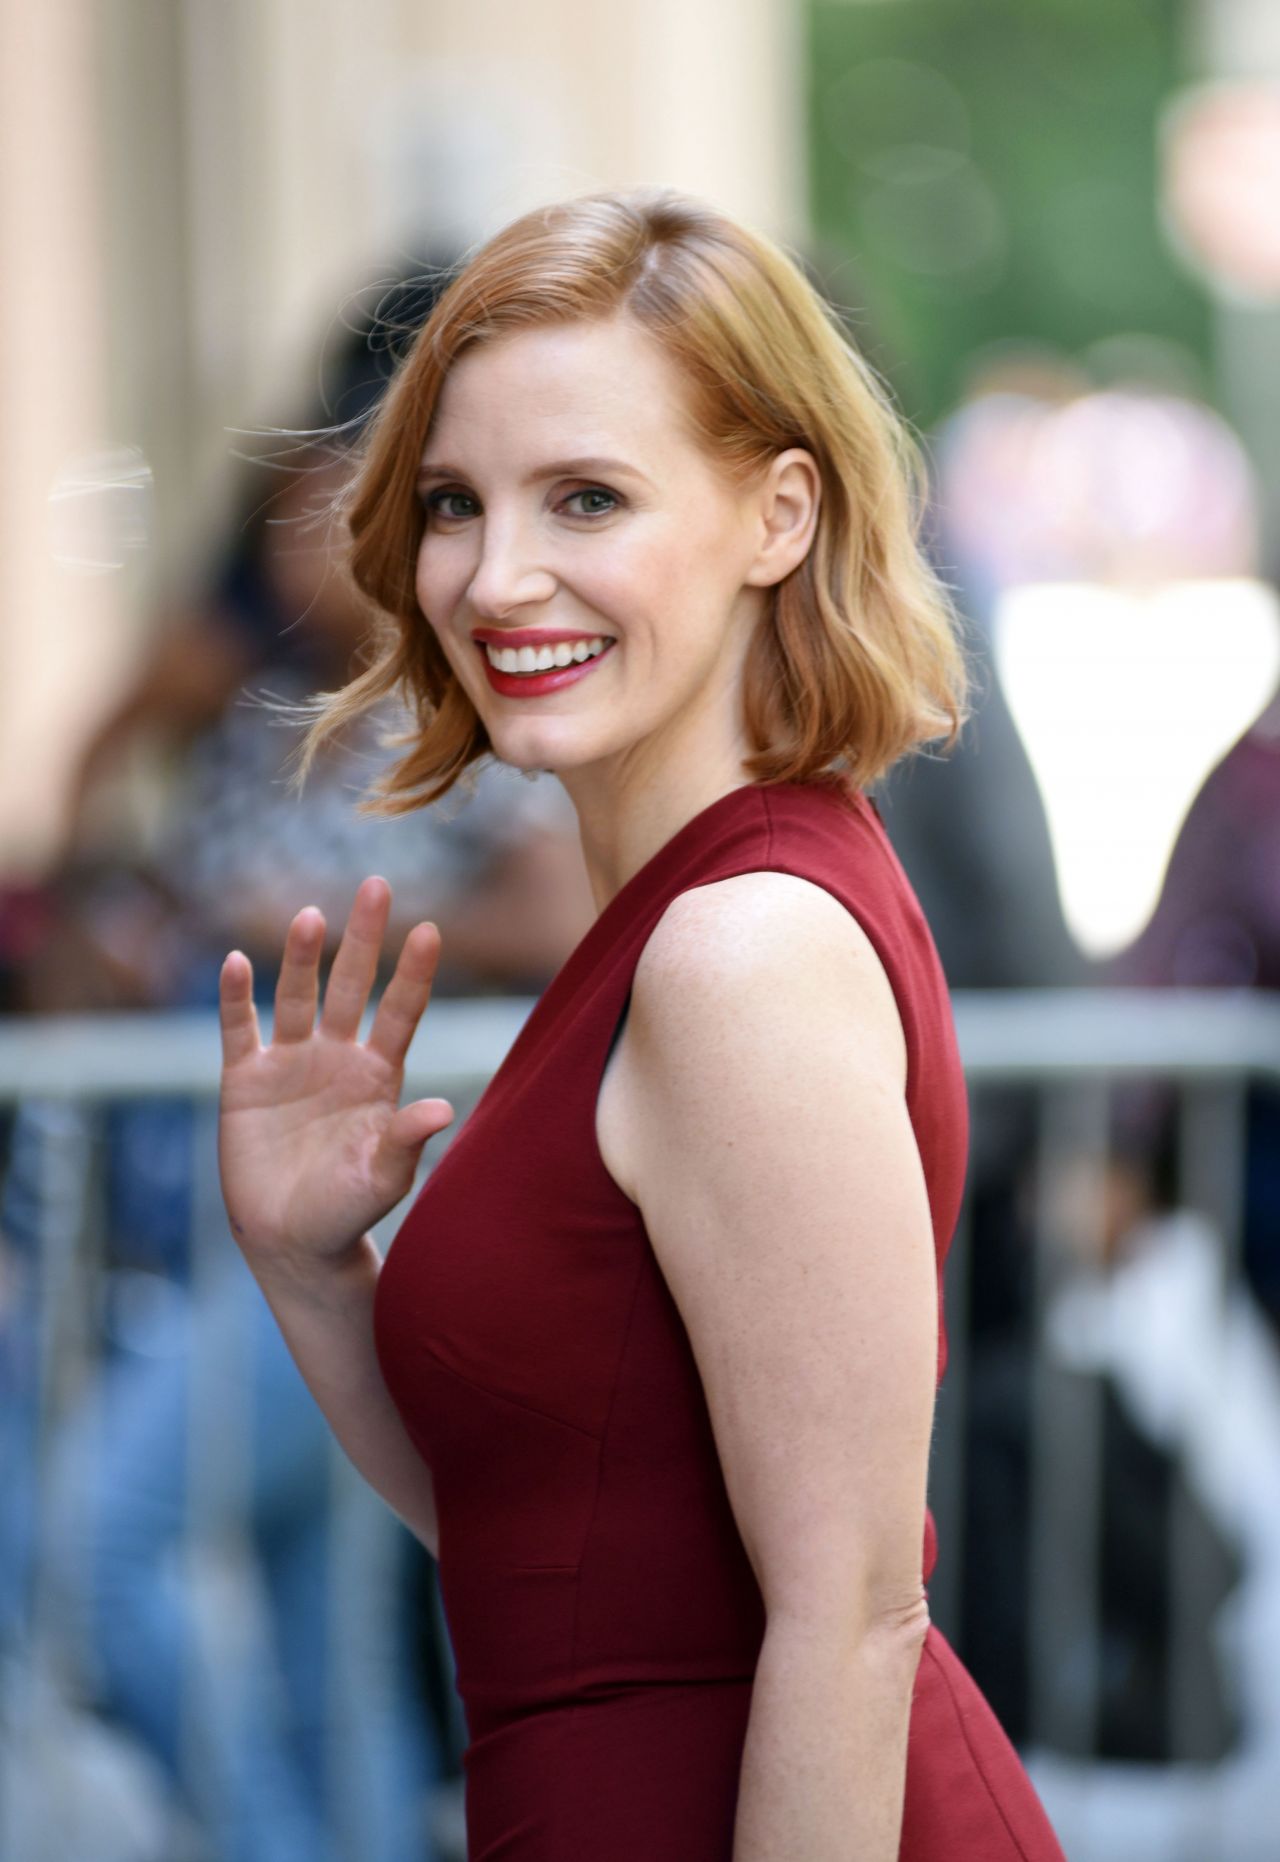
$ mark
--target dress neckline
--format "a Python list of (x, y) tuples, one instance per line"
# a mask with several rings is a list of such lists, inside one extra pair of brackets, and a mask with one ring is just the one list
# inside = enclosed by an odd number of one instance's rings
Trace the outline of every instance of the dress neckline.
[(614, 930), (633, 916), (635, 904), (651, 890), (660, 891), (670, 872), (678, 867), (691, 845), (710, 827), (732, 817), (746, 804), (752, 804), (764, 785), (749, 782), (721, 794), (690, 817), (663, 842), (620, 887), (595, 918), (561, 968), (560, 976), (580, 967), (576, 959), (591, 960), (598, 946), (610, 946), (614, 941)]
[[(593, 921), (540, 994), (483, 1096), (490, 1099), (531, 1048), (541, 1042), (570, 1004), (578, 1002), (607, 957), (645, 920), (642, 907), (655, 897), (665, 896), (688, 863), (691, 850), (709, 830), (722, 831), (748, 808), (762, 807), (764, 793), (817, 792), (831, 796), (837, 793), (829, 784), (788, 782), (769, 784), (750, 782), (724, 793), (695, 813), (659, 846), (618, 890)], [(856, 807), (869, 807), (868, 798), (860, 791), (845, 797)]]
[(695, 831), (703, 829), (722, 814), (733, 813), (730, 804), (741, 805), (741, 797), (758, 795), (763, 785), (747, 782), (721, 794), (692, 815), (659, 845), (624, 883), (601, 910), (588, 932), (615, 914), (615, 909), (624, 902), (629, 904), (636, 894), (644, 890), (644, 883), (664, 872), (666, 867), (682, 853), (695, 835)]

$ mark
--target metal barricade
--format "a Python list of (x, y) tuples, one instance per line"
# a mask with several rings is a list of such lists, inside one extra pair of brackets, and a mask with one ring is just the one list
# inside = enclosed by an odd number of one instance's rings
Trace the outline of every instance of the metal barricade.
[[(1048, 992), (958, 992), (953, 1003), (975, 1122), (989, 1093), (1016, 1090), (1031, 1100), (1035, 1118), (1025, 1161), (1032, 1243), (1028, 1636), (1030, 1720), (1035, 1747), (1090, 1761), (1096, 1738), (1102, 1418), (1097, 1384), (1065, 1375), (1043, 1343), (1054, 1302), (1080, 1271), (1081, 1243), (1100, 1230), (1113, 1094), (1129, 1080), (1160, 1080), (1178, 1097), (1177, 1197), (1205, 1216), (1219, 1239), (1217, 1297), (1242, 1283), (1244, 1096), (1250, 1084), (1280, 1085), (1280, 1001), (1241, 992), (1078, 990)], [(129, 1099), (171, 1096), (195, 1108), (190, 1268), (196, 1289), (233, 1252), (217, 1183), (215, 1138), (219, 1051), (216, 1015), (178, 1014), (13, 1020), (0, 1025), (0, 1110), (22, 1111), (39, 1161), (27, 1187), (36, 1278), (28, 1396), (36, 1481), (30, 1587), (21, 1642), (6, 1649), (0, 1677), (0, 1736), (11, 1751), (6, 1777), (21, 1780), (23, 1743), (33, 1741), (59, 1672), (52, 1651), (66, 1641), (66, 1591), (43, 1487), (64, 1421), (94, 1370), (103, 1264), (102, 1109)], [(390, 1538), (402, 1530), (333, 1445), (333, 1494), (338, 1528), (329, 1589), (331, 1818), (337, 1857), (361, 1857), (360, 1790), (349, 1736), (382, 1623), (360, 1600), (388, 1589)], [(930, 1592), (933, 1618), (950, 1635), (960, 1622), (965, 1499), (963, 1444), (968, 1397), (972, 1213), (967, 1197), (947, 1264), (945, 1291), (949, 1354), (931, 1458), (930, 1495), (942, 1549)], [(194, 1359), (186, 1555), (193, 1582), (216, 1543), (222, 1563), (234, 1570), (244, 1518), (246, 1416), (227, 1404), (227, 1361), (212, 1369)], [(459, 1115), (423, 1162), (424, 1173), (443, 1152), (532, 1007), (528, 1000), (435, 1001), (410, 1055), (404, 1096), (446, 1095)], [(1205, 1578), (1193, 1525), (1175, 1511), (1169, 1540), (1171, 1745), (1175, 1757), (1203, 1751), (1205, 1688), (1192, 1656), (1192, 1628), (1203, 1621)], [(10, 1802), (0, 1813), (0, 1856), (33, 1857), (26, 1833), (40, 1808)], [(201, 1776), (202, 1715), (192, 1710), (184, 1724), (193, 1776)], [(404, 1208), (377, 1235), (385, 1251)], [(357, 1487), (369, 1504), (349, 1504)]]

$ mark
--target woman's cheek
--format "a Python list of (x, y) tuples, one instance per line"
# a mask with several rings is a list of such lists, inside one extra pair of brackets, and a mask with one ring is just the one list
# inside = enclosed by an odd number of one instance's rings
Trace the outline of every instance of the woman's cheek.
[(465, 588), (465, 583), (454, 577), (443, 575), (438, 565), (433, 565), (430, 573), (420, 567), (415, 579), (415, 593), (420, 609), (438, 628), (443, 626), (455, 609)]

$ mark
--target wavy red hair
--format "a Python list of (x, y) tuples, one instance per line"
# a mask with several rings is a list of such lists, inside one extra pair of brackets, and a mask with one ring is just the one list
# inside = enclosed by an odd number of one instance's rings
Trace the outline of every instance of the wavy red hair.
[(744, 680), (745, 768), (758, 783), (835, 779), (866, 789), (904, 754), (939, 740), (950, 749), (968, 714), (969, 675), (957, 615), (920, 542), (927, 482), (922, 450), (830, 306), (780, 245), (694, 198), (666, 188), (589, 193), (527, 212), (470, 254), (442, 290), (370, 424), (345, 501), (349, 572), (368, 604), (370, 624), (361, 670), (347, 685), (292, 709), (308, 721), (294, 780), (299, 784), (322, 742), (392, 694), (407, 707), (410, 727), (387, 740), (406, 749), (359, 806), (370, 813), (401, 814), (441, 798), (491, 746), (483, 723), (451, 670), (415, 597), (415, 569), (425, 517), (414, 486), (441, 387), (454, 360), (475, 346), (519, 330), (627, 314), (662, 346), (684, 375), (691, 431), (734, 483), (747, 486), (785, 448), (809, 449), (822, 475), (821, 510), (806, 559), (775, 588), (767, 615), (750, 642)]

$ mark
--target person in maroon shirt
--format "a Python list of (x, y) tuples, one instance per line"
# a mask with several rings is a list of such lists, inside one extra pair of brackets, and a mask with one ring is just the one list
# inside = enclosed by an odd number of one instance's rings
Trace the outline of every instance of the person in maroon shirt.
[[(1212, 770), (1194, 800), (1175, 843), (1155, 911), (1140, 936), (1108, 964), (1105, 979), (1118, 985), (1280, 991), (1280, 691), (1278, 687), (1261, 714)], [(1251, 1285), (1280, 1338), (1280, 1094), (1274, 1086), (1254, 1081), (1246, 1090), (1243, 1266)], [(1174, 1141), (1174, 1110), (1167, 1090), (1131, 1088), (1117, 1097), (1124, 1159), (1116, 1174), (1116, 1195), (1136, 1209), (1172, 1194), (1167, 1174)]]

